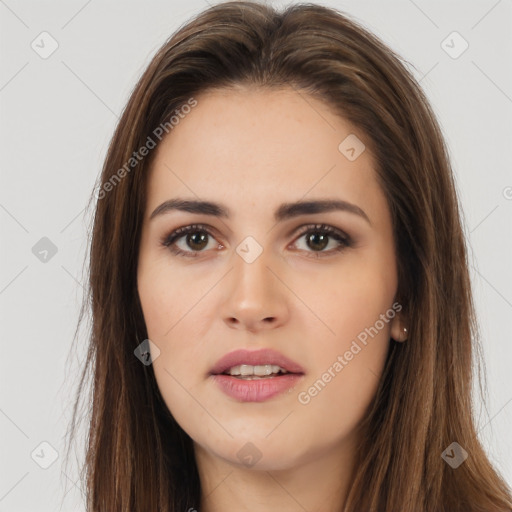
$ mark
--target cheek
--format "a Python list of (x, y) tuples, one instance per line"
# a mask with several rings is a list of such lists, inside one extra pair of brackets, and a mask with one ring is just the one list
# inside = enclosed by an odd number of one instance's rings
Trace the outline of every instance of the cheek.
[[(348, 258), (341, 264), (333, 267), (327, 271), (317, 272), (314, 276), (304, 272), (303, 277), (295, 277), (294, 291), (310, 311), (301, 316), (310, 334), (310, 339), (325, 340), (324, 350), (315, 351), (320, 357), (324, 354), (332, 354), (332, 350), (341, 350), (361, 333), (372, 326), (391, 306), (396, 290), (396, 277), (390, 269), (381, 262), (358, 256)], [(382, 326), (378, 329), (389, 335), (390, 329), (390, 322)]]
[(156, 262), (150, 266), (141, 269), (138, 276), (138, 291), (149, 339), (157, 346), (160, 352), (152, 365), (159, 389), (167, 406), (177, 419), (186, 419), (192, 410), (196, 416), (199, 411), (191, 407), (191, 397), (198, 382), (198, 369), (202, 368), (199, 363), (204, 356), (206, 339), (204, 335), (205, 327), (210, 320), (212, 308), (206, 306), (207, 301), (203, 300), (216, 281), (213, 276), (190, 279), (190, 275), (169, 266), (168, 262)]
[(334, 326), (337, 336), (323, 339), (310, 354), (310, 366), (312, 370), (301, 388), (297, 390), (297, 400), (304, 408), (304, 414), (308, 417), (309, 431), (322, 431), (326, 438), (342, 437), (352, 432), (363, 419), (377, 390), (388, 352), (390, 340), (389, 336), (390, 324), (378, 320), (380, 314), (387, 310), (378, 304), (367, 301), (361, 303), (361, 309), (347, 309), (340, 312)]
[(309, 383), (300, 396), (300, 402), (307, 420), (307, 429), (311, 432), (321, 432), (326, 439), (345, 438), (354, 432), (365, 416), (377, 390), (388, 346), (388, 341), (373, 339), (374, 346), (365, 348), (350, 361), (340, 366), (333, 365), (325, 367), (323, 372)]
[(314, 335), (318, 328), (318, 321), (313, 317), (308, 323), (305, 339), (316, 339), (309, 354), (311, 374), (299, 391), (299, 401), (309, 412), (310, 417), (323, 419), (314, 422), (317, 428), (332, 429), (333, 434), (338, 429), (348, 432), (362, 419), (377, 389), (389, 347), (391, 323), (394, 313), (391, 307), (396, 288), (395, 275), (382, 265), (370, 265), (367, 260), (350, 266), (350, 273), (346, 267), (330, 275), (329, 279), (322, 277), (314, 282), (319, 286), (310, 291), (305, 300), (311, 300), (315, 312), (330, 329), (322, 336)]
[(138, 276), (138, 291), (143, 313), (149, 336), (153, 335), (156, 341), (164, 341), (173, 339), (175, 332), (179, 330), (184, 320), (188, 320), (191, 316), (195, 316), (197, 321), (197, 309), (201, 307), (201, 302), (215, 284), (217, 277), (210, 275), (203, 276), (198, 272), (189, 271), (173, 267), (167, 257), (160, 259), (155, 259), (154, 263), (141, 269)]

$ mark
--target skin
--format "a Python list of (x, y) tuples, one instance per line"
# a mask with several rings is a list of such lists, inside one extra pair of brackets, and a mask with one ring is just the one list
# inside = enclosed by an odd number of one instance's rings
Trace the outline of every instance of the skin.
[[(242, 89), (210, 91), (196, 98), (199, 104), (159, 143), (149, 177), (138, 269), (138, 289), (149, 338), (161, 351), (152, 364), (161, 394), (179, 424), (193, 440), (202, 489), (200, 511), (336, 511), (344, 504), (354, 461), (359, 426), (377, 389), (391, 338), (401, 341), (402, 322), (398, 313), (305, 405), (297, 397), (309, 389), (348, 350), (357, 336), (392, 308), (398, 284), (391, 218), (388, 205), (376, 178), (373, 159), (368, 148), (351, 162), (337, 147), (351, 133), (364, 142), (365, 136), (320, 101), (290, 89), (272, 90)], [(209, 375), (210, 368), (225, 354), (239, 348), (253, 349), (272, 347), (300, 364), (306, 372), (296, 388), (261, 403), (238, 401), (224, 394)], [(276, 223), (272, 215), (281, 203), (326, 198), (343, 199), (359, 206), (372, 222), (347, 211), (308, 214)], [(150, 214), (161, 202), (177, 197), (215, 201), (231, 209), (231, 219), (174, 210), (150, 220)], [(207, 245), (202, 250), (185, 236), (176, 242), (181, 250), (199, 253), (194, 259), (176, 255), (159, 242), (174, 229), (196, 223), (211, 227)], [(323, 250), (298, 229), (319, 222), (337, 228), (352, 237), (353, 245), (335, 253), (339, 243), (331, 237)], [(264, 251), (249, 264), (235, 250), (247, 236), (252, 236)], [(243, 463), (236, 453), (250, 441), (262, 456), (253, 466)]]

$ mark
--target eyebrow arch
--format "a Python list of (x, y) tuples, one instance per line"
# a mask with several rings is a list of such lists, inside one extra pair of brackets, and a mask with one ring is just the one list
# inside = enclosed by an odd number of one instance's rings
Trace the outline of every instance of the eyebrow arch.
[[(357, 215), (364, 219), (368, 224), (372, 224), (366, 213), (362, 209), (356, 205), (346, 201), (337, 199), (323, 199), (319, 200), (301, 201), (281, 204), (274, 214), (274, 221), (279, 222), (293, 218), (301, 215), (323, 213), (334, 211), (343, 211)], [(191, 199), (175, 198), (166, 201), (159, 205), (151, 214), (150, 221), (156, 217), (175, 210), (198, 214), (209, 215), (229, 219), (231, 214), (228, 208), (220, 204), (210, 201), (203, 201)]]

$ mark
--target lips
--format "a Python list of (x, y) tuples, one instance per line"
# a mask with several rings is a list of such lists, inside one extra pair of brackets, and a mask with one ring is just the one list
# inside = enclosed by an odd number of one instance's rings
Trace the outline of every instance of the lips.
[(299, 364), (285, 356), (279, 352), (272, 349), (268, 349), (252, 350), (252, 351), (241, 349), (228, 353), (219, 360), (217, 362), (211, 370), (211, 375), (216, 375), (221, 374), (232, 367), (245, 364), (254, 366), (265, 365), (277, 365), (284, 369), (289, 373), (304, 374), (304, 370)]

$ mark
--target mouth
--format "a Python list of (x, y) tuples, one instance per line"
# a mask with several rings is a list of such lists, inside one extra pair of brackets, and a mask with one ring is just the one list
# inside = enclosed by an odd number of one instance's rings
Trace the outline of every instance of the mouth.
[(297, 363), (278, 352), (271, 349), (265, 349), (257, 351), (239, 350), (227, 354), (217, 362), (211, 371), (210, 375), (224, 394), (239, 402), (263, 402), (292, 389), (301, 381), (304, 375), (304, 369)]

